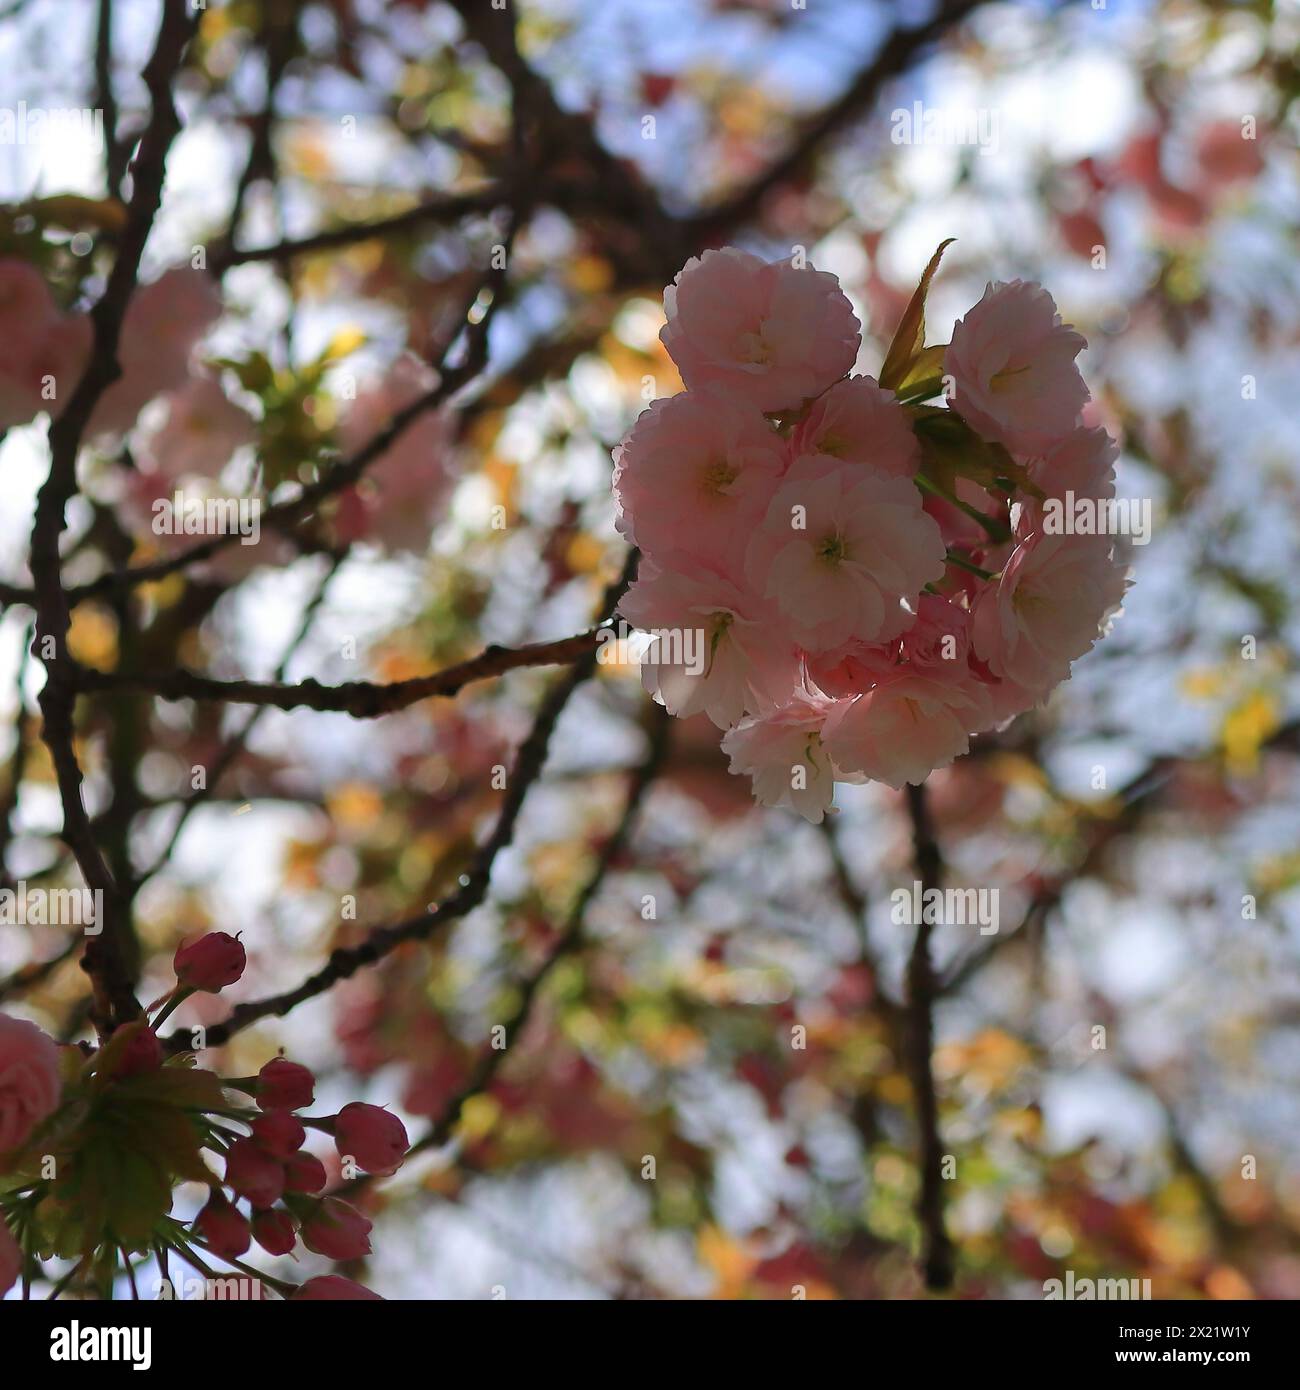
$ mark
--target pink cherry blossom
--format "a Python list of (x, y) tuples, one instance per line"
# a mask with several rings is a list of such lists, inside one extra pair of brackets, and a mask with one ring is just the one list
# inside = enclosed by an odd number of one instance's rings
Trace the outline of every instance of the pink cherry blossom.
[(819, 689), (834, 697), (849, 697), (862, 693), (875, 685), (896, 675), (901, 656), (900, 641), (895, 637), (889, 641), (874, 644), (853, 639), (838, 647), (806, 655), (809, 676)]
[(1030, 486), (987, 490), (957, 456), (927, 468), (907, 411), (871, 377), (844, 378), (857, 350), (857, 326), (832, 278), (727, 249), (690, 262), (664, 297), (668, 322), (661, 335), (688, 389), (643, 413), (614, 457), (618, 530), (644, 551), (641, 572), (620, 610), (650, 636), (641, 675), (645, 688), (678, 717), (703, 713), (721, 728), (732, 772), (750, 776), (756, 799), (820, 822), (832, 804), (835, 780), (917, 783), (967, 750), (970, 738), (1002, 724), (1045, 697), (1093, 641), (1122, 596), (1125, 579), (1104, 538), (1047, 536), (1053, 500), (1113, 497), (1116, 444), (1084, 411), (1089, 396), (1074, 361), (1083, 344), (1036, 283), (995, 284), (955, 328), (945, 366), (955, 381), (955, 409), (987, 440), (1001, 443), (1027, 472)]
[(817, 454), (871, 466), (876, 471), (902, 477), (914, 477), (920, 462), (920, 450), (908, 417), (892, 393), (884, 389), (870, 376), (856, 376), (837, 383), (816, 400), (793, 434), (793, 456)]
[(860, 324), (834, 276), (808, 267), (799, 269), (786, 260), (769, 263), (736, 248), (714, 249), (688, 261), (664, 295), (667, 321), (659, 336), (689, 390), (716, 387), (766, 413), (793, 411), (851, 370), (860, 345)]
[(749, 543), (745, 572), (756, 590), (774, 602), (800, 644), (811, 653), (825, 651), (855, 639), (874, 643), (898, 635), (911, 620), (899, 601), (914, 602), (923, 586), (944, 576), (946, 550), (938, 525), (923, 511), (920, 493), (909, 479), (883, 475), (827, 457), (814, 456), (795, 461), (772, 500), (762, 526)]
[(917, 617), (901, 638), (903, 653), (910, 669), (943, 678), (958, 671), (967, 663), (970, 647), (971, 616), (968, 610), (942, 596), (922, 593), (917, 604)]
[(136, 290), (126, 308), (117, 351), (123, 375), (103, 393), (92, 415), (88, 431), (89, 437), (120, 434), (131, 428), (145, 405), (165, 393), (180, 388), (188, 377), (190, 360), (194, 347), (220, 315), (223, 307), (216, 282), (204, 272), (181, 266), (166, 272), (157, 280)]
[(1070, 664), (1090, 649), (1119, 605), (1127, 584), (1124, 566), (1114, 559), (1108, 536), (1050, 535), (1035, 533), (1019, 544), (997, 581), (980, 594), (973, 613), (974, 650), (995, 675), (1009, 679), (1038, 696), (1068, 677)]
[(645, 632), (660, 632), (646, 652), (641, 665), (642, 684), (673, 714), (685, 717), (703, 710), (721, 729), (733, 726), (747, 713), (757, 713), (785, 700), (797, 681), (801, 662), (793, 640), (788, 636), (772, 605), (746, 590), (740, 581), (709, 561), (670, 551), (655, 561), (643, 561), (640, 575), (620, 604), (622, 616)]
[(214, 376), (204, 373), (190, 378), (166, 397), (168, 412), (165, 421), (142, 440), (137, 453), (138, 460), (145, 469), (171, 480), (187, 475), (216, 476), (238, 449), (255, 442), (257, 424), (246, 411), (229, 399)]
[[(368, 466), (361, 481), (341, 494), (334, 525), (342, 541), (370, 540), (391, 551), (425, 552), (456, 479), (451, 465), (454, 436), (453, 417), (445, 411), (423, 411), (400, 433), (395, 442)], [(399, 357), (381, 381), (361, 391), (341, 421), (338, 438), (348, 455), (363, 448), (387, 427), (395, 415), (432, 390), (438, 378), (412, 353)]]
[(744, 543), (750, 532), (759, 524), (788, 461), (785, 443), (756, 409), (717, 393), (689, 391), (657, 402), (641, 415), (623, 444), (615, 452), (614, 490), (618, 508), (617, 527), (628, 539), (652, 554), (671, 548), (707, 558)]
[(1118, 446), (1104, 428), (1081, 425), (1043, 453), (1029, 461), (1028, 468), (1031, 479), (1044, 495), (1042, 500), (1027, 495), (1019, 505), (1016, 530), (1022, 538), (1039, 528), (1043, 514), (1043, 501), (1049, 498), (1066, 499), (1071, 492), (1075, 499), (1105, 499), (1115, 496), (1115, 463), (1118, 456)]
[(905, 783), (920, 784), (932, 770), (946, 766), (968, 749), (968, 724), (979, 724), (986, 714), (977, 691), (933, 676), (905, 673), (835, 707), (822, 733), (827, 752), (836, 768), (900, 789)]
[(28, 423), (44, 409), (56, 416), (73, 392), (88, 359), (91, 335), (89, 319), (82, 315), (65, 315), (59, 312), (46, 282), (35, 266), (16, 258), (0, 258), (0, 430)]
[(1018, 454), (1034, 453), (1049, 448), (1073, 430), (1089, 394), (1074, 360), (1087, 343), (1072, 327), (1063, 324), (1051, 295), (1038, 284), (1016, 280), (1010, 283), (990, 283), (982, 299), (954, 326), (952, 340), (945, 355), (945, 372), (955, 380), (954, 406), (974, 429)]
[(762, 716), (745, 719), (722, 738), (722, 750), (730, 756), (730, 772), (751, 776), (754, 796), (763, 806), (789, 806), (811, 823), (820, 823), (832, 804), (836, 773), (822, 740), (822, 730), (838, 702), (807, 686), (796, 690), (789, 702)]
[(0, 1156), (20, 1148), (32, 1133), (58, 1106), (61, 1093), (58, 1046), (34, 1023), (0, 1014)]

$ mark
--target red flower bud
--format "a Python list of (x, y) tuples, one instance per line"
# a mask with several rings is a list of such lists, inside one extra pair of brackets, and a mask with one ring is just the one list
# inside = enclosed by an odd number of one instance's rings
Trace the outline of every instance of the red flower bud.
[(250, 1231), (248, 1220), (220, 1192), (214, 1191), (194, 1222), (195, 1226), (213, 1253), (226, 1258), (239, 1258), (249, 1249)]
[(313, 1252), (334, 1260), (346, 1260), (357, 1259), (371, 1252), (369, 1234), (373, 1224), (351, 1205), (336, 1198), (325, 1198), (311, 1217), (304, 1222), (301, 1233), (304, 1244)]
[(259, 1073), (259, 1085), (256, 1097), (257, 1106), (264, 1111), (280, 1109), (297, 1110), (311, 1105), (314, 1098), (314, 1077), (308, 1068), (278, 1056), (264, 1065)]
[(178, 948), (175, 954), (173, 965), (179, 984), (195, 990), (214, 993), (239, 980), (243, 974), (247, 961), (245, 949), (235, 937), (223, 932), (210, 932)]
[(255, 1118), (251, 1123), (254, 1138), (259, 1146), (278, 1159), (289, 1160), (305, 1143), (306, 1132), (304, 1125), (289, 1110), (272, 1110)]
[(285, 1186), (285, 1171), (280, 1161), (251, 1139), (241, 1138), (232, 1144), (226, 1155), (226, 1183), (238, 1194), (248, 1198), (257, 1208), (271, 1207), (283, 1194)]
[(409, 1146), (407, 1131), (398, 1117), (377, 1106), (353, 1102), (342, 1108), (336, 1118), (334, 1138), (340, 1156), (353, 1158), (358, 1166), (369, 1173), (387, 1175), (394, 1173), (400, 1167)]
[(265, 1251), (274, 1256), (284, 1255), (293, 1250), (296, 1242), (296, 1233), (292, 1220), (286, 1212), (277, 1209), (254, 1212), (252, 1220), (252, 1236)]
[(325, 1187), (327, 1180), (327, 1173), (321, 1161), (310, 1153), (303, 1151), (295, 1154), (285, 1162), (286, 1190), (290, 1192), (314, 1194), (319, 1192)]
[(293, 1301), (356, 1301), (373, 1300), (384, 1301), (380, 1295), (360, 1284), (338, 1275), (316, 1276), (304, 1284), (291, 1297)]
[(163, 1059), (162, 1046), (155, 1032), (145, 1024), (138, 1027), (119, 1055), (113, 1074), (119, 1079), (155, 1072), (161, 1067)]

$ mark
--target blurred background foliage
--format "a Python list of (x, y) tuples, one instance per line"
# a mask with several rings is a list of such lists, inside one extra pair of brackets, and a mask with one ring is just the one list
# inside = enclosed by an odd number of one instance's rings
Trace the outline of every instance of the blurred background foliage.
[[(937, 928), (936, 1058), (959, 1297), (1038, 1297), (1049, 1277), (1150, 1278), (1156, 1298), (1299, 1298), (1300, 809), (1295, 672), (1299, 556), (1295, 391), (1300, 354), (1295, 3), (888, 3), (854, 0), (524, 0), (510, 42), (487, 0), (213, 0), (177, 84), (184, 116), (145, 278), (204, 251), (227, 307), (203, 354), (260, 427), (224, 482), (276, 494), (379, 428), (469, 313), (482, 316), (492, 249), (514, 236), (478, 382), (388, 459), (390, 476), (252, 551), (76, 608), (73, 652), (91, 666), (192, 667), (223, 675), (399, 680), (504, 645), (581, 631), (625, 561), (611, 521), (610, 450), (648, 400), (680, 386), (657, 340), (663, 289), (689, 254), (725, 242), (835, 271), (864, 321), (861, 370), (874, 371), (920, 271), (941, 239), (956, 237), (929, 299), (932, 342), (997, 278), (1040, 278), (1090, 342), (1083, 363), (1099, 419), (1123, 437), (1119, 492), (1155, 505), (1123, 618), (1049, 703), (929, 781), (948, 883), (999, 889), (1000, 929)], [(912, 833), (901, 798), (884, 787), (845, 788), (823, 828), (755, 807), (705, 723), (655, 720), (630, 664), (606, 664), (572, 694), (484, 907), (292, 1013), (238, 1035), (221, 1069), (247, 1074), (282, 1043), (322, 1073), (321, 1096), (387, 1102), (447, 1142), (367, 1194), (378, 1221), (368, 1284), (394, 1297), (916, 1298), (915, 1133), (899, 999), (911, 931), (890, 921), (890, 893), (914, 882)], [(207, 925), (243, 932), (251, 962), (241, 998), (289, 988), (340, 946), (449, 893), (502, 803), (502, 777), (558, 672), (521, 671), (377, 721), (118, 697), (82, 701), (79, 749), (109, 860), (132, 877), (141, 998), (162, 992), (175, 942)], [(114, 0), (107, 65), (96, 61), (99, 4), (18, 0), (0, 31), (6, 105), (104, 105), (108, 70), (117, 172), (148, 105), (140, 74), (158, 19), (151, 0)], [(0, 147), (0, 250), (37, 260), (67, 307), (100, 291), (121, 209), (103, 150)], [(11, 600), (0, 623), (5, 881), (73, 882), (24, 650), (31, 611)], [(84, 460), (65, 566), (73, 582), (161, 553), (131, 490), (138, 470), (129, 447)], [(0, 926), (4, 1002), (72, 1039), (85, 1030), (85, 980), (59, 929)], [(9, 432), (0, 455), (0, 581), (22, 587), (44, 423)], [(982, 144), (896, 140), (916, 108), (982, 123)], [(322, 235), (317, 246), (259, 260), (247, 251)], [(180, 1019), (216, 1021), (227, 1002), (194, 1000)], [(422, 469), (447, 481), (430, 525)], [(196, 800), (191, 767), (223, 769)], [(517, 1042), (493, 1054), (489, 1029), (504, 1022)]]

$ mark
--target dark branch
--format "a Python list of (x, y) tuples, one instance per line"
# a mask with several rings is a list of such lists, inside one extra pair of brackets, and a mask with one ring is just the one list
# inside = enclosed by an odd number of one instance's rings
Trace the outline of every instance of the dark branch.
[(143, 73), (151, 98), (151, 116), (132, 168), (133, 195), (104, 294), (92, 311), (93, 349), (86, 371), (49, 432), (50, 472), (38, 495), (30, 552), (36, 608), (36, 651), (45, 664), (48, 679), (39, 699), (43, 717), (42, 735), (51, 753), (63, 811), (62, 836), (74, 853), (88, 888), (102, 894), (103, 911), (99, 934), (89, 938), (83, 963), (95, 986), (96, 1024), (103, 1033), (116, 1020), (139, 1012), (120, 943), (115, 881), (96, 842), (82, 798), (82, 775), (73, 744), (76, 668), (65, 646), (70, 619), (67, 596), (62, 585), (59, 544), (66, 522), (66, 505), (77, 490), (76, 463), (83, 432), (100, 397), (121, 374), (117, 351), (122, 321), (137, 279), (141, 257), (161, 200), (167, 155), (181, 124), (171, 93), (171, 82), (200, 14), (185, 4), (164, 6), (156, 45)]
[(491, 646), (472, 659), (429, 675), (386, 684), (357, 681), (329, 687), (313, 679), (291, 684), (210, 678), (183, 669), (154, 673), (105, 673), (84, 668), (80, 669), (79, 688), (86, 692), (128, 689), (141, 690), (168, 700), (210, 700), (291, 710), (299, 708), (344, 713), (359, 719), (377, 718), (435, 696), (454, 696), (468, 684), (524, 667), (565, 664), (593, 654), (599, 645), (599, 628), (563, 638), (514, 648)]
[[(596, 651), (594, 646), (578, 660), (544, 700), (530, 732), (519, 751), (507, 784), (504, 802), (491, 834), (481, 847), (455, 893), (418, 915), (374, 930), (356, 946), (334, 950), (325, 966), (292, 990), (235, 1007), (229, 1019), (207, 1030), (207, 1046), (217, 1047), (254, 1022), (269, 1016), (284, 1016), (300, 1003), (324, 993), (365, 966), (373, 965), (407, 942), (430, 939), (438, 930), (467, 915), (485, 901), (496, 856), (511, 842), (526, 795), (542, 773), (554, 729), (575, 690), (595, 671)], [(639, 553), (632, 551), (622, 576), (606, 591), (601, 615), (608, 619), (634, 576)], [(186, 1051), (190, 1045), (185, 1030), (177, 1030), (166, 1039), (169, 1052)]]
[[(938, 1100), (933, 1069), (933, 1008), (935, 985), (930, 954), (931, 925), (924, 910), (918, 923), (907, 972), (908, 1060), (914, 1094), (920, 1143), (918, 1163), (921, 1179), (917, 1210), (922, 1232), (922, 1266), (927, 1289), (944, 1290), (952, 1285), (954, 1273), (954, 1256), (944, 1219), (942, 1139), (939, 1130)], [(922, 902), (930, 889), (940, 889), (943, 872), (942, 858), (932, 825), (924, 786), (906, 786), (906, 797), (912, 828), (915, 869), (922, 886)]]

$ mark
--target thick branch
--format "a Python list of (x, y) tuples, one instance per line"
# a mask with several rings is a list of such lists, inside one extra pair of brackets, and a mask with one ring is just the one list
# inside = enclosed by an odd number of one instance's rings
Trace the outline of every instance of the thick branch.
[[(935, 988), (930, 952), (931, 925), (924, 911), (916, 927), (916, 935), (907, 971), (908, 1060), (915, 1100), (920, 1146), (918, 1163), (921, 1179), (917, 1210), (922, 1230), (922, 1265), (926, 1286), (933, 1291), (950, 1288), (954, 1273), (953, 1249), (944, 1224), (943, 1156), (933, 1064), (933, 1007)], [(907, 786), (907, 803), (912, 825), (915, 869), (922, 886), (923, 902), (929, 890), (941, 888), (942, 859), (932, 825), (924, 786)]]
[(66, 523), (65, 508), (77, 489), (76, 462), (83, 432), (100, 397), (122, 373), (116, 356), (122, 320), (136, 284), (141, 257), (160, 203), (167, 155), (181, 124), (169, 87), (200, 13), (183, 4), (164, 7), (155, 48), (143, 74), (152, 102), (150, 123), (143, 137), (132, 170), (133, 196), (104, 294), (92, 311), (93, 343), (88, 368), (49, 432), (50, 472), (38, 495), (30, 552), (37, 614), (36, 650), (46, 666), (47, 680), (40, 697), (44, 737), (54, 766), (63, 810), (62, 836), (76, 856), (88, 888), (102, 894), (103, 911), (99, 934), (88, 939), (84, 964), (95, 986), (96, 1021), (102, 1033), (117, 1019), (139, 1012), (121, 951), (115, 884), (96, 842), (82, 799), (82, 776), (74, 748), (73, 720), (76, 668), (66, 649), (69, 609), (61, 578), (59, 544)]

